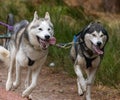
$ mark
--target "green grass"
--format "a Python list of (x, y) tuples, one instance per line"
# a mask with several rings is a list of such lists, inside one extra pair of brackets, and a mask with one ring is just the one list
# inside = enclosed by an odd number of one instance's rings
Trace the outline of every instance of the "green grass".
[(120, 37), (119, 39), (120, 35), (119, 33), (120, 27), (120, 23), (116, 24), (118, 25), (113, 26), (110, 28), (108, 28), (109, 37), (109, 41), (105, 50), (105, 55), (99, 71), (98, 73), (97, 80), (97, 81), (102, 82), (102, 83), (110, 86), (114, 86), (116, 88), (120, 88), (119, 86), (120, 82), (120, 70), (119, 72), (120, 66)]
[[(31, 0), (29, 0), (29, 4), (27, 0), (2, 0), (2, 2), (0, 2), (0, 21), (6, 22), (6, 17), (8, 14), (9, 13), (13, 13), (15, 16), (16, 23), (17, 22), (21, 20), (26, 19), (30, 21), (33, 17), (34, 11), (37, 10), (40, 17), (44, 17), (46, 11), (48, 11), (50, 13), (51, 19), (54, 25), (55, 36), (57, 40), (57, 43), (71, 42), (73, 38), (74, 34), (76, 34), (84, 27), (90, 22), (94, 20), (99, 20), (93, 16), (89, 15), (89, 16), (84, 13), (84, 9), (81, 7), (69, 7), (65, 5), (62, 1), (58, 0), (52, 0), (52, 2), (47, 2), (50, 0), (46, 0), (40, 4), (35, 3)], [(105, 55), (101, 64), (100, 69), (97, 74), (96, 80), (96, 84), (102, 84), (112, 86), (116, 87), (114, 88), (120, 88), (120, 85), (118, 87), (118, 84), (120, 84), (120, 72), (119, 70), (120, 68), (120, 32), (119, 34), (120, 28), (120, 23), (118, 24), (112, 25), (112, 27), (110, 27), (109, 28), (108, 23), (105, 23), (102, 21), (104, 25), (108, 31), (109, 35), (109, 41), (105, 49)], [(63, 49), (52, 46), (51, 48), (50, 46), (49, 52), (48, 59), (46, 64), (48, 65), (51, 62), (55, 62), (55, 67), (53, 68), (57, 71), (59, 71), (61, 69), (69, 73), (70, 76), (75, 76), (74, 70), (73, 69), (73, 65), (69, 56), (69, 53), (70, 49)], [(0, 27), (0, 31), (4, 31), (4, 29)]]

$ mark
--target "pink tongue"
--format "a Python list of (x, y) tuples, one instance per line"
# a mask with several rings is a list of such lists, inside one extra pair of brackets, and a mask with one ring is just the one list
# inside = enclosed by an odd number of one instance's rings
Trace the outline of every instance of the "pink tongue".
[(41, 40), (40, 41), (41, 43), (44, 48), (46, 47), (46, 42)]
[(55, 37), (51, 37), (49, 40), (49, 44), (54, 45), (56, 42), (56, 38)]
[(94, 49), (96, 53), (100, 55), (100, 54), (104, 54), (103, 53), (102, 49), (101, 51), (99, 47), (95, 46), (93, 46), (93, 50)]

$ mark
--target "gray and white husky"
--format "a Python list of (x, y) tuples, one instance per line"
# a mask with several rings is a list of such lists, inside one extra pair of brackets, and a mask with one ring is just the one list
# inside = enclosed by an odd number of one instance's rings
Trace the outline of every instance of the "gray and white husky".
[[(46, 60), (48, 52), (48, 49), (49, 45), (54, 45), (56, 41), (55, 37), (53, 36), (54, 34), (53, 25), (51, 22), (50, 17), (48, 12), (47, 11), (44, 18), (39, 18), (36, 11), (35, 11), (33, 20), (29, 23), (28, 21), (24, 20), (14, 25), (14, 30), (13, 34), (9, 43), (9, 47), (8, 48), (10, 52), (10, 63), (9, 67), (8, 76), (6, 84), (6, 90), (8, 91), (12, 89), (10, 88), (16, 88), (20, 85), (21, 77), (21, 69), (22, 67), (26, 67), (28, 70), (28, 72), (25, 84), (26, 88), (23, 92), (22, 95), (22, 97), (29, 97), (29, 96), (35, 87), (36, 87), (38, 78), (41, 68)], [(13, 81), (13, 70), (14, 66), (16, 69), (16, 78), (14, 82)], [(32, 79), (31, 81), (29, 80)]]
[[(77, 80), (78, 92), (79, 95), (83, 95), (85, 91), (86, 93), (86, 100), (91, 100), (91, 85), (92, 85), (95, 78), (95, 75), (98, 68), (103, 57), (104, 53), (104, 48), (108, 40), (108, 36), (107, 32), (100, 23), (96, 22), (92, 22), (94, 23), (91, 23), (86, 27), (79, 33), (76, 35), (75, 36), (73, 41), (77, 43), (75, 43), (73, 44), (70, 52), (72, 59), (74, 62), (74, 69), (77, 76)], [(87, 78), (86, 81), (83, 75), (83, 71), (85, 71), (87, 75)]]

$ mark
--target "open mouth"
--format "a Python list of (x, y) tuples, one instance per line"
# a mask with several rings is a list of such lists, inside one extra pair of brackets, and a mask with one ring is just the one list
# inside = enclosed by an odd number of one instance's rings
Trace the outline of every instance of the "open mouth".
[(102, 55), (104, 53), (100, 48), (99, 46), (93, 45), (93, 48), (96, 54), (97, 53), (98, 55)]
[(43, 39), (38, 36), (36, 36), (38, 41), (42, 47), (43, 49), (47, 49), (48, 45), (54, 45), (56, 42), (56, 38), (54, 37), (52, 37), (48, 39)]

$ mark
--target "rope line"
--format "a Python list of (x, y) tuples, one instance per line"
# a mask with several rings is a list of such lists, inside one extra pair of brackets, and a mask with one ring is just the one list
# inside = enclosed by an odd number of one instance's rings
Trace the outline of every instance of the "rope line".
[(59, 43), (54, 46), (61, 48), (68, 49), (73, 45), (71, 44), (79, 44), (79, 42), (70, 42), (66, 43)]

